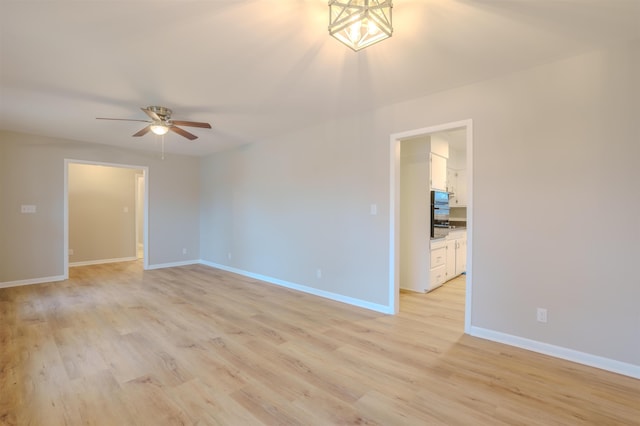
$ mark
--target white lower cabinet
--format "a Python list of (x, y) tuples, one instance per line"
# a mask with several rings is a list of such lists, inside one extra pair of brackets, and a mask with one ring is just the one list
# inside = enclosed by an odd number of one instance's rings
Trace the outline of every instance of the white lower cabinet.
[(460, 275), (466, 271), (467, 245), (466, 232), (465, 236), (456, 240), (455, 249), (455, 276)]
[(446, 237), (447, 258), (446, 265), (447, 281), (460, 275), (466, 271), (466, 256), (467, 242), (466, 231), (453, 231)]
[(430, 290), (440, 286), (446, 281), (446, 265), (441, 265), (440, 267), (432, 268), (430, 272)]
[(446, 281), (447, 255), (446, 239), (440, 239), (438, 240), (431, 240), (430, 245), (430, 258), (429, 281), (426, 291), (430, 291), (440, 286)]
[(426, 290), (428, 292), (440, 286), (444, 283), (466, 272), (466, 251), (467, 243), (466, 230), (454, 230), (445, 238), (430, 241), (430, 257), (429, 280)]
[(456, 276), (456, 244), (455, 240), (451, 240), (447, 239), (446, 244), (446, 254), (447, 258), (446, 263), (446, 278), (447, 280), (451, 279)]
[(443, 241), (444, 244), (439, 244), (437, 243), (432, 245), (431, 252), (430, 261), (431, 269), (433, 269), (446, 264), (447, 256), (447, 252), (446, 241)]

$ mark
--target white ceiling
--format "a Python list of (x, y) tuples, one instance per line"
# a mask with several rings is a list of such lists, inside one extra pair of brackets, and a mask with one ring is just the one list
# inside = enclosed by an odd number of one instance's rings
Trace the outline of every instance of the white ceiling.
[(640, 0), (394, 0), (394, 36), (357, 54), (327, 35), (327, 0), (127, 0), (62, 1), (48, 0), (0, 0), (0, 129), (31, 133), (82, 141), (157, 150), (157, 136), (131, 137), (144, 123), (95, 120), (95, 116), (146, 119), (139, 107), (159, 104), (173, 109), (175, 119), (212, 122), (214, 130), (188, 129), (200, 137), (194, 143), (170, 133), (165, 140), (168, 152), (203, 155), (240, 144), (248, 143), (345, 114), (416, 97), (556, 60), (610, 42), (640, 38)]

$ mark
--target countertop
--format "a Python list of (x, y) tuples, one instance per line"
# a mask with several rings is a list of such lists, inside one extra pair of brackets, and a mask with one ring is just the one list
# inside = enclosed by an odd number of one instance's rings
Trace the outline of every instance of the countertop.
[(468, 229), (464, 226), (452, 226), (448, 228), (437, 228), (434, 230), (435, 236), (430, 240), (433, 241), (442, 240), (444, 239), (451, 233), (459, 231), (465, 231)]

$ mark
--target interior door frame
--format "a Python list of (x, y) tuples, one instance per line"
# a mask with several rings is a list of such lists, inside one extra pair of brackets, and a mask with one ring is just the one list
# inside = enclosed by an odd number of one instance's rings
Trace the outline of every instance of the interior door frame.
[(149, 201), (148, 197), (149, 191), (149, 169), (147, 166), (133, 165), (92, 161), (72, 159), (64, 159), (64, 187), (63, 216), (64, 226), (63, 233), (64, 237), (63, 262), (64, 279), (69, 279), (69, 192), (68, 188), (69, 172), (69, 164), (80, 164), (102, 166), (142, 170), (144, 181), (144, 198), (143, 202), (144, 206), (143, 225), (143, 250), (144, 252), (143, 265), (144, 270), (149, 269), (149, 260), (148, 245), (149, 233), (148, 220), (149, 216), (148, 211)]
[[(144, 173), (140, 174), (135, 174), (135, 201), (136, 205), (135, 220), (135, 231), (136, 235), (135, 239), (136, 249), (136, 257), (138, 257), (138, 248), (141, 243), (143, 247), (143, 260), (144, 258), (144, 251), (145, 247), (144, 238), (144, 225), (146, 222), (144, 214), (145, 208), (144, 209), (145, 203), (144, 198), (147, 191), (145, 184), (145, 174)], [(141, 193), (143, 198), (142, 201), (142, 212), (139, 211), (138, 207), (138, 203), (140, 199)], [(141, 242), (139, 236), (141, 231), (140, 226), (139, 214), (141, 217), (143, 238)]]
[(390, 204), (389, 273), (389, 309), (396, 315), (399, 311), (399, 272), (400, 208), (400, 164), (401, 142), (406, 139), (429, 135), (449, 130), (466, 129), (466, 156), (467, 178), (467, 252), (464, 332), (469, 333), (471, 329), (473, 268), (472, 266), (473, 230), (473, 126), (472, 119), (458, 121), (396, 133), (390, 135)]

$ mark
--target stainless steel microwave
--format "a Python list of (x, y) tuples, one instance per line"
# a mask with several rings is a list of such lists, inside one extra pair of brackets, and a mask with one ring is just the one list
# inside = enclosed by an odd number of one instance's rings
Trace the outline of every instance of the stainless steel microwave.
[[(445, 236), (446, 232), (449, 228), (449, 217), (450, 213), (449, 200), (449, 193), (442, 191), (431, 191), (431, 227), (430, 234), (431, 238), (436, 238), (440, 236)], [(438, 232), (443, 231), (445, 232)]]

